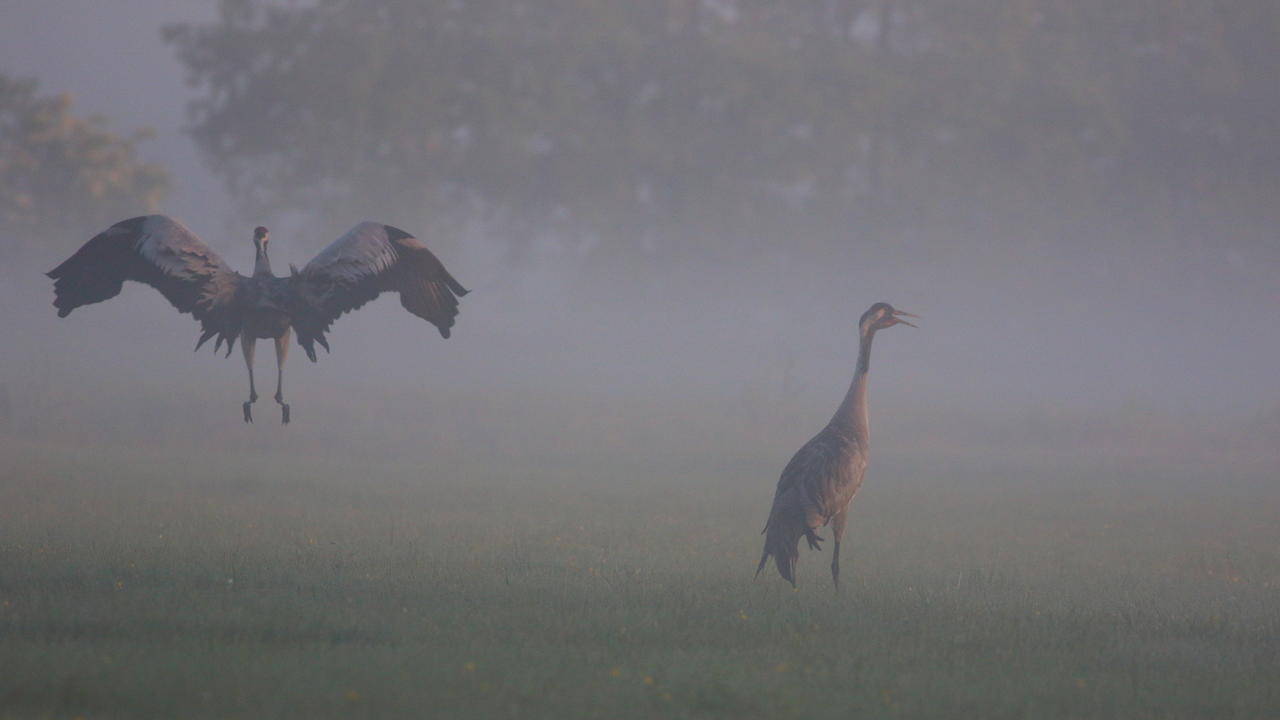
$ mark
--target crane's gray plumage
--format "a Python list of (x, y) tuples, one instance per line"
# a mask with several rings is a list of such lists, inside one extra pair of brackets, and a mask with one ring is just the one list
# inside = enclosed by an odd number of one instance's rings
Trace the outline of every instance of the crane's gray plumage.
[(794, 586), (800, 539), (804, 538), (810, 548), (820, 550), (823, 538), (816, 534), (817, 528), (831, 524), (834, 542), (831, 570), (834, 584), (839, 587), (839, 553), (850, 503), (862, 484), (869, 455), (869, 432), (866, 399), (866, 385), (871, 345), (876, 331), (899, 324), (916, 327), (900, 317), (917, 317), (894, 308), (886, 303), (876, 303), (860, 319), (860, 352), (854, 379), (841, 405), (829, 423), (794, 455), (781, 474), (764, 532), (765, 544), (756, 572), (757, 576), (772, 555), (780, 575)]
[(338, 317), (360, 307), (383, 292), (398, 292), (405, 309), (435, 325), (443, 337), (448, 338), (458, 312), (458, 297), (468, 293), (420, 241), (398, 228), (375, 222), (361, 222), (320, 253), (299, 272), (295, 268), (288, 278), (273, 275), (267, 254), (268, 234), (265, 227), (255, 228), (255, 269), (251, 278), (232, 271), (222, 259), (181, 223), (161, 214), (123, 220), (99, 234), (47, 275), (55, 280), (55, 307), (62, 318), (78, 307), (116, 297), (127, 279), (155, 286), (180, 312), (193, 314), (203, 328), (195, 349), (216, 336), (215, 349), (226, 343), (228, 355), (239, 337), (250, 374), (250, 400), (244, 404), (245, 421), (251, 421), (250, 405), (256, 400), (252, 364), (255, 339), (275, 339), (279, 372), (276, 399), (282, 406), (282, 421), (289, 421), (289, 407), (282, 398), (282, 369), (290, 333), (296, 329), (298, 342), (315, 362), (314, 342), (329, 350), (325, 334)]
[(218, 345), (226, 341), (228, 355), (243, 326), (242, 307), (236, 299), (248, 279), (233, 271), (193, 233), (176, 220), (162, 214), (122, 220), (91, 239), (66, 261), (47, 274), (55, 283), (55, 304), (59, 317), (65, 317), (78, 307), (103, 301), (118, 295), (127, 279), (156, 287), (179, 312), (192, 314), (202, 325), (202, 335), (197, 347), (216, 335)]
[(357, 309), (384, 291), (398, 291), (403, 308), (434, 324), (444, 338), (449, 338), (458, 306), (457, 297), (468, 293), (448, 272), (436, 257), (418, 240), (402, 230), (375, 222), (362, 222), (324, 249), (295, 276), (299, 284), (298, 302), (293, 314), (298, 341), (314, 362), (315, 354), (313, 343), (317, 342), (328, 351), (328, 344), (324, 335), (334, 320), (343, 314)]

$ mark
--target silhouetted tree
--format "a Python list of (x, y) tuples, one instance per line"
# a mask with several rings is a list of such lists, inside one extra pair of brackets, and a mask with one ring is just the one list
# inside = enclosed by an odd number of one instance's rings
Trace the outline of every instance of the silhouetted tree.
[(168, 187), (168, 177), (162, 168), (137, 160), (135, 144), (148, 135), (142, 130), (124, 138), (109, 131), (107, 120), (98, 116), (75, 116), (70, 95), (39, 96), (35, 80), (19, 80), (0, 74), (0, 237), (0, 252), (5, 258), (37, 250), (50, 258), (60, 257), (84, 242), (88, 235), (124, 217), (156, 211)]
[[(165, 30), (203, 97), (191, 107), (191, 131), (207, 158), (253, 215), (304, 210), (335, 226), (356, 215), (398, 219), (407, 224), (481, 221), (515, 247), (542, 231), (603, 239), (594, 246), (622, 257), (648, 253), (668, 259), (684, 250), (738, 252), (761, 243), (838, 243), (920, 226), (1026, 242), (1026, 231), (1062, 224), (1062, 234), (1089, 235), (1120, 213), (1159, 225), (1194, 205), (1198, 216), (1242, 217), (1241, 199), (1280, 189), (1280, 144), (1274, 132), (1280, 101), (1273, 71), (1280, 62), (1280, 11), (1260, 0), (1215, 4), (1118, 0), (989, 2), (985, 0), (663, 0), (553, 0), (486, 4), (431, 0), (325, 0), (284, 4), (263, 0), (222, 0), (220, 21)], [(1018, 227), (994, 234), (991, 226), (1007, 220)]]

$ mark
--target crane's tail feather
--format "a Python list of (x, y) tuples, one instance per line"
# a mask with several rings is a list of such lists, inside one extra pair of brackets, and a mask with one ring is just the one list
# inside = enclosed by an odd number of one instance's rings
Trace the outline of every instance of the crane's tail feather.
[(195, 351), (198, 352), (203, 345), (211, 338), (218, 334), (216, 329), (212, 330), (207, 330), (202, 333), (195, 347)]
[(779, 523), (771, 523), (766, 529), (766, 538), (760, 561), (756, 572), (757, 576), (766, 564), (770, 556), (774, 558), (777, 569), (781, 577), (795, 586), (795, 570), (799, 555), (799, 539), (809, 533), (807, 527), (797, 527), (792, 523), (783, 522)]

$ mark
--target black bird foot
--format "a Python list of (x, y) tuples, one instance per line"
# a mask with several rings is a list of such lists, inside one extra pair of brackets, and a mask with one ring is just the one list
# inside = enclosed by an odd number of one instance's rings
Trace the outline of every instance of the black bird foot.
[(820, 543), (825, 540), (823, 537), (817, 535), (811, 528), (805, 531), (805, 537), (811, 550), (816, 550), (821, 551)]
[(249, 423), (253, 422), (251, 411), (251, 402), (244, 402), (243, 405), (244, 422)]
[(282, 413), (282, 424), (289, 424), (290, 420), (290, 405), (281, 403)]

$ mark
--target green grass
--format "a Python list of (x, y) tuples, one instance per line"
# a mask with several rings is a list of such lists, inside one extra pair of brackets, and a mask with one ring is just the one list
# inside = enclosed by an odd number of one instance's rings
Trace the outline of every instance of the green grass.
[(876, 462), (854, 508), (845, 558), (845, 593), (831, 592), (826, 553), (803, 553), (798, 592), (769, 571), (753, 581), (760, 529), (783, 456), (725, 462), (581, 457), (544, 462), (486, 461), (484, 448), (462, 448), (423, 467), (343, 461), (340, 453), (300, 456), (54, 446), (10, 438), (0, 476), (0, 718), (143, 717), (573, 717), (810, 718), (885, 717), (1075, 718), (1280, 717), (1280, 530), (1276, 492), (1260, 481), (1199, 489), (1195, 478), (1094, 477), (1081, 481), (1079, 468), (1027, 468), (1000, 476), (959, 463)]

